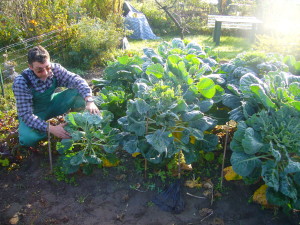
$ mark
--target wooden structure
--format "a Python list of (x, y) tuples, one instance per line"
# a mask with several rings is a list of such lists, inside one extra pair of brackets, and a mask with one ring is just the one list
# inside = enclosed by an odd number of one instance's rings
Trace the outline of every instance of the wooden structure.
[(251, 35), (251, 40), (254, 40), (257, 29), (258, 24), (259, 24), (263, 23), (255, 17), (234, 16), (217, 15), (208, 15), (208, 24), (207, 22), (208, 27), (214, 28), (213, 35), (213, 39), (216, 44), (219, 45), (220, 41), (221, 31), (222, 28), (229, 29), (237, 29), (252, 30)]

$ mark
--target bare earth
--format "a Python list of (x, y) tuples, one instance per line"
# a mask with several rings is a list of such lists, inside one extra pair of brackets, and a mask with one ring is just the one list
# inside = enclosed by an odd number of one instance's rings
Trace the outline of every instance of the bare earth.
[[(49, 174), (49, 166), (48, 157), (44, 154), (34, 154), (20, 164), (20, 168), (9, 172), (2, 168), (0, 172), (0, 225), (8, 224), (43, 225), (57, 224), (80, 225), (109, 225), (113, 224), (140, 225), (191, 225), (195, 224), (208, 225), (290, 225), (299, 224), (299, 215), (287, 216), (280, 211), (276, 213), (269, 209), (263, 209), (258, 205), (249, 201), (252, 194), (256, 187), (245, 185), (242, 181), (228, 182), (224, 181), (225, 190), (219, 199), (215, 199), (211, 205), (211, 198), (197, 198), (186, 194), (187, 192), (196, 196), (203, 196), (204, 189), (182, 187), (185, 204), (185, 210), (179, 214), (174, 214), (160, 210), (151, 200), (158, 194), (157, 190), (166, 187), (159, 179), (144, 179), (143, 174), (137, 172), (132, 160), (128, 159), (123, 162), (120, 167), (96, 169), (92, 175), (76, 174), (76, 185), (58, 181), (53, 175)], [(147, 189), (145, 184), (152, 184), (155, 190)]]

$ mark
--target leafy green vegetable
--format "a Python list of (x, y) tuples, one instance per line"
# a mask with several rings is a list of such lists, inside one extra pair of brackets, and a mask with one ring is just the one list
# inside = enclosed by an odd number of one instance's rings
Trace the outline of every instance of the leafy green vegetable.
[[(230, 146), (233, 152), (231, 157), (231, 161), (234, 171), (245, 178), (254, 176), (255, 170), (261, 171), (256, 177), (257, 180), (260, 175), (270, 189), (267, 198), (270, 203), (275, 203), (282, 206), (282, 202), (291, 204), (294, 207), (300, 196), (300, 187), (294, 174), (300, 174), (300, 126), (299, 122), (300, 116), (300, 112), (294, 108), (285, 105), (276, 111), (271, 111), (263, 110), (253, 115), (244, 122), (240, 123), (231, 143)], [(285, 199), (279, 201), (277, 198)]]
[(101, 163), (101, 157), (107, 153), (112, 153), (119, 147), (118, 130), (109, 126), (113, 116), (109, 111), (101, 111), (100, 115), (91, 114), (87, 112), (79, 113), (71, 113), (67, 114), (66, 119), (67, 124), (64, 129), (69, 132), (71, 136), (71, 139), (64, 139), (60, 142), (57, 143), (57, 150), (61, 155), (59, 161), (59, 165), (62, 171), (67, 174), (77, 172), (81, 167), (84, 173), (92, 173), (92, 165), (96, 165)]

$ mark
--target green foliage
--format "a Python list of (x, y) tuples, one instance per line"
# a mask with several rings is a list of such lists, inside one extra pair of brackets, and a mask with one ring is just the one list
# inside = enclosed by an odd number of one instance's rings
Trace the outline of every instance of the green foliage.
[[(112, 78), (109, 82), (110, 85), (116, 84), (120, 85), (133, 86), (128, 91), (133, 94), (133, 99), (128, 101), (126, 115), (118, 120), (124, 131), (122, 143), (123, 148), (130, 153), (140, 152), (148, 161), (155, 163), (161, 163), (164, 159), (172, 157), (182, 149), (186, 158), (189, 163), (196, 160), (195, 147), (190, 142), (190, 137), (193, 136), (198, 140), (204, 140), (204, 131), (213, 128), (216, 121), (203, 113), (209, 110), (213, 103), (213, 99), (218, 100), (217, 96), (222, 94), (222, 88), (215, 84), (213, 80), (202, 75), (207, 73), (211, 73), (213, 68), (217, 63), (208, 57), (199, 45), (192, 43), (186, 44), (179, 39), (174, 39), (170, 44), (165, 42), (158, 47), (158, 53), (148, 47), (144, 49), (143, 61), (137, 58), (131, 58), (125, 57), (117, 60), (118, 66), (111, 69)], [(128, 63), (134, 61), (139, 64), (133, 66)], [(181, 136), (180, 140), (176, 135), (179, 132)], [(212, 68), (208, 65), (212, 62)]]
[[(203, 12), (212, 12), (216, 11), (215, 5), (209, 4), (203, 1), (188, 0), (184, 2), (184, 6), (177, 1), (174, 5), (174, 1), (159, 1), (162, 5), (168, 8), (170, 12), (182, 25), (188, 29), (190, 33), (212, 33), (205, 28), (206, 24), (206, 20)], [(150, 25), (156, 35), (157, 34), (159, 36), (167, 34), (179, 34), (180, 32), (171, 18), (167, 15), (163, 9), (159, 9), (159, 6), (153, 1), (144, 1), (142, 4), (137, 1), (131, 1), (134, 7), (144, 13), (148, 20)]]
[[(114, 121), (112, 122), (112, 126), (117, 126), (116, 121), (121, 117), (125, 116), (126, 111), (126, 107), (127, 101), (133, 96), (127, 95), (126, 95), (124, 90), (120, 87), (116, 86), (106, 86), (99, 92), (97, 97), (95, 98), (95, 102), (96, 104), (100, 109), (107, 110), (114, 113)], [(94, 83), (97, 83), (97, 80), (93, 80)]]
[(253, 180), (257, 180), (261, 176), (268, 187), (270, 193), (277, 195), (281, 200), (280, 204), (273, 195), (267, 195), (268, 202), (281, 206), (286, 206), (289, 202), (295, 209), (295, 204), (300, 196), (300, 187), (297, 180), (297, 174), (300, 174), (300, 145), (299, 138), (300, 132), (300, 127), (298, 122), (300, 118), (300, 112), (290, 107), (285, 106), (276, 111), (269, 111), (263, 110), (253, 115), (248, 120), (239, 123), (237, 132), (234, 136), (230, 146), (233, 151), (231, 158), (231, 162), (234, 170), (245, 179), (249, 178)]
[(15, 104), (15, 99), (13, 95), (11, 84), (5, 84), (4, 87), (5, 87), (4, 92), (5, 90), (5, 97), (0, 96), (0, 146), (4, 143), (7, 147), (9, 150), (13, 149), (18, 143), (17, 127), (18, 128), (17, 112)]
[(89, 17), (94, 18), (96, 17), (104, 20), (108, 20), (111, 15), (116, 14), (121, 15), (122, 13), (122, 9), (124, 1), (125, 0), (100, 0), (102, 1), (96, 0), (82, 0), (80, 3), (81, 7), (85, 8), (86, 11), (89, 16)]
[(0, 28), (2, 25), (4, 29), (0, 29), (0, 46), (4, 46), (7, 44), (12, 43), (16, 41), (20, 41), (25, 38), (36, 36), (54, 30), (61, 29), (65, 29), (70, 22), (74, 19), (75, 15), (72, 15), (76, 9), (74, 0), (57, 0), (53, 1), (47, 0), (39, 0), (33, 1), (27, 0), (13, 1), (5, 0), (1, 2), (1, 11), (3, 12), (0, 17)]
[(111, 54), (119, 45), (121, 40), (123, 36), (123, 31), (114, 24), (111, 20), (105, 21), (98, 18), (91, 19), (87, 17), (83, 17), (81, 21), (72, 27), (72, 32), (73, 34), (70, 40), (69, 46), (69, 54), (66, 58), (68, 64), (78, 65), (78, 67), (83, 68), (89, 68), (95, 65), (102, 65), (108, 60), (113, 59), (113, 54)]
[(261, 176), (268, 186), (268, 201), (277, 205), (286, 207), (290, 205), (295, 209), (299, 196), (300, 187), (295, 179), (300, 171), (300, 152), (299, 131), (300, 107), (300, 95), (299, 91), (300, 81), (300, 77), (283, 72), (269, 72), (262, 80), (250, 73), (241, 77), (239, 86), (243, 103), (235, 113), (234, 117), (238, 118), (237, 114), (243, 115), (231, 142), (230, 146), (233, 152), (230, 160), (234, 170), (248, 182), (254, 182)]
[(258, 50), (258, 51), (269, 52), (275, 53), (283, 55), (294, 55), (297, 60), (299, 60), (300, 58), (300, 53), (299, 55), (300, 49), (300, 42), (299, 35), (297, 34), (290, 34), (288, 35), (285, 34), (281, 35), (276, 35), (278, 36), (270, 35), (259, 35), (257, 36), (257, 40), (254, 46), (254, 48)]
[(292, 55), (288, 55), (284, 57), (283, 62), (290, 67), (289, 68), (289, 69), (291, 73), (298, 75), (300, 75), (300, 61), (297, 61), (295, 57)]
[(101, 164), (102, 160), (100, 158), (104, 156), (107, 153), (113, 153), (119, 145), (118, 143), (117, 136), (118, 130), (111, 128), (109, 124), (113, 115), (107, 111), (101, 111), (101, 115), (93, 115), (87, 112), (81, 113), (69, 113), (65, 119), (68, 124), (65, 128), (70, 134), (72, 138), (70, 139), (64, 139), (60, 142), (57, 143), (57, 151), (62, 155), (58, 161), (60, 170), (67, 174), (73, 173), (81, 169), (86, 174), (90, 174), (93, 170), (93, 165)]
[(0, 43), (0, 47), (4, 47), (5, 46), (19, 41), (21, 37), (25, 35), (22, 31), (21, 27), (20, 26), (15, 20), (11, 19), (7, 16), (3, 14), (0, 14), (0, 37), (1, 41)]

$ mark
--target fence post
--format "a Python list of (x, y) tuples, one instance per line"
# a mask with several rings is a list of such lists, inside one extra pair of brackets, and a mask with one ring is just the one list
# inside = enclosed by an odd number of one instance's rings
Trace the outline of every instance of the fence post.
[(5, 97), (4, 89), (4, 85), (2, 73), (1, 66), (0, 69), (0, 84), (1, 88), (2, 96)]

